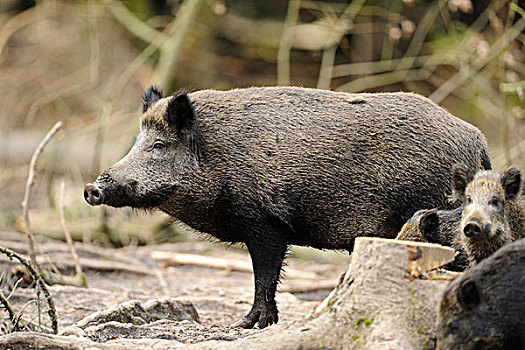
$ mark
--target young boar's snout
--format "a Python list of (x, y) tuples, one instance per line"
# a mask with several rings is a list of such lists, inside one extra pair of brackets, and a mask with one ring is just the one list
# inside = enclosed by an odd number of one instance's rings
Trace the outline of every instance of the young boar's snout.
[(481, 233), (486, 232), (490, 231), (490, 225), (485, 225), (485, 230), (483, 230), (481, 225), (479, 223), (471, 221), (471, 222), (466, 223), (466, 224), (463, 229), (463, 231), (466, 237), (473, 238), (478, 238), (483, 234)]
[(103, 198), (103, 193), (101, 189), (97, 185), (97, 184), (88, 183), (85, 187), (84, 192), (84, 197), (87, 203), (93, 206), (99, 205), (102, 204)]

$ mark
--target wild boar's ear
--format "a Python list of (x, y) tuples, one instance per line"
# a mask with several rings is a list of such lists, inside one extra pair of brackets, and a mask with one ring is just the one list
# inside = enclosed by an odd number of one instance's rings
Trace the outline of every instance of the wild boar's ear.
[(453, 166), (452, 171), (452, 194), (449, 200), (454, 204), (459, 204), (464, 202), (465, 189), (468, 184), (472, 179), (472, 175), (469, 175), (469, 171), (465, 164), (458, 163)]
[(421, 231), (426, 239), (428, 241), (432, 243), (437, 243), (437, 230), (439, 226), (440, 222), (439, 215), (438, 217), (437, 209), (431, 209), (424, 213), (420, 220), (420, 227)]
[(158, 101), (163, 98), (163, 93), (162, 89), (154, 85), (145, 90), (142, 96), (142, 113), (144, 113), (153, 105)]
[(457, 294), (457, 299), (459, 303), (464, 310), (469, 311), (475, 308), (480, 302), (480, 297), (478, 288), (475, 282), (471, 280), (467, 279), (460, 282)]
[(166, 113), (164, 117), (167, 123), (181, 134), (186, 135), (191, 133), (193, 129), (195, 122), (195, 115), (188, 96), (185, 91), (179, 91), (173, 95), (173, 97), (169, 100), (167, 109)]
[(521, 169), (515, 166), (511, 166), (502, 176), (501, 180), (505, 195), (505, 199), (515, 199), (518, 195), (522, 184), (521, 175)]

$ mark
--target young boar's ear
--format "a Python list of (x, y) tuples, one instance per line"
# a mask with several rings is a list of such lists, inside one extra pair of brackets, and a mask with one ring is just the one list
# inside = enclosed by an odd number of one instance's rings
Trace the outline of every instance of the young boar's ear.
[(158, 101), (163, 98), (163, 93), (162, 89), (154, 85), (145, 90), (142, 96), (142, 113), (144, 113), (153, 105)]
[(426, 240), (432, 243), (439, 243), (437, 235), (438, 235), (438, 229), (440, 222), (439, 215), (438, 217), (437, 209), (433, 209), (426, 211), (423, 215), (420, 220), (420, 228), (422, 233)]
[(165, 119), (168, 124), (169, 125), (174, 128), (180, 133), (184, 135), (190, 134), (192, 130), (195, 123), (195, 115), (188, 96), (185, 91), (181, 91), (174, 94), (172, 98), (169, 100), (167, 110), (165, 115)]
[(468, 184), (472, 179), (472, 175), (469, 175), (469, 171), (467, 167), (463, 163), (458, 163), (453, 166), (452, 171), (452, 194), (450, 198), (450, 201), (455, 204), (459, 204), (464, 202), (465, 189)]
[(501, 180), (505, 195), (505, 199), (515, 199), (518, 195), (522, 184), (521, 175), (521, 169), (515, 166), (511, 166), (502, 176)]
[(457, 294), (457, 299), (459, 303), (464, 310), (469, 311), (475, 308), (480, 302), (480, 296), (479, 291), (475, 282), (471, 280), (467, 279), (460, 282)]

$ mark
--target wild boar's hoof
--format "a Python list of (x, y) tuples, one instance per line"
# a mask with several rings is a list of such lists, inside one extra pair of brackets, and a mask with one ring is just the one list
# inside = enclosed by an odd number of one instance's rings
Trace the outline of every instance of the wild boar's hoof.
[(102, 190), (97, 186), (94, 184), (88, 184), (85, 186), (84, 193), (84, 197), (87, 203), (88, 203), (93, 206), (102, 204), (103, 197)]
[(278, 321), (278, 312), (276, 307), (268, 307), (258, 308), (254, 306), (250, 312), (240, 320), (231, 325), (231, 327), (236, 328), (241, 328), (250, 329), (254, 327), (257, 322), (260, 329), (264, 328), (269, 325), (276, 324)]

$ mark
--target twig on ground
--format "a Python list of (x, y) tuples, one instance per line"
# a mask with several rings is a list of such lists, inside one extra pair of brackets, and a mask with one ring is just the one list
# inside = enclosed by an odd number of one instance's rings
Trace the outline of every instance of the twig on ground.
[(69, 247), (71, 251), (71, 255), (72, 255), (75, 267), (75, 277), (79, 279), (83, 287), (87, 287), (86, 280), (79, 262), (78, 256), (74, 247), (73, 241), (70, 234), (66, 224), (64, 211), (65, 205), (65, 184), (63, 180), (61, 183), (59, 201), (59, 209), (61, 224), (63, 228), (65, 237)]
[(161, 269), (157, 269), (156, 272), (156, 277), (158, 278), (159, 282), (160, 285), (164, 295), (166, 296), (170, 296), (171, 295), (169, 285), (166, 279), (162, 270)]
[(301, 285), (295, 286), (297, 285), (285, 285), (279, 288), (279, 292), (296, 293), (309, 293), (334, 289), (337, 285), (338, 280), (322, 280), (315, 283), (316, 284)]
[(29, 259), (15, 252), (8, 248), (0, 246), (0, 253), (6, 254), (10, 259), (16, 258), (20, 263), (26, 267), (33, 277), (36, 282), (37, 280), (37, 287), (42, 291), (47, 302), (49, 307), (48, 314), (51, 319), (53, 332), (56, 334), (58, 333), (58, 325), (56, 309), (52, 298), (45, 284), (44, 280), (39, 272)]

